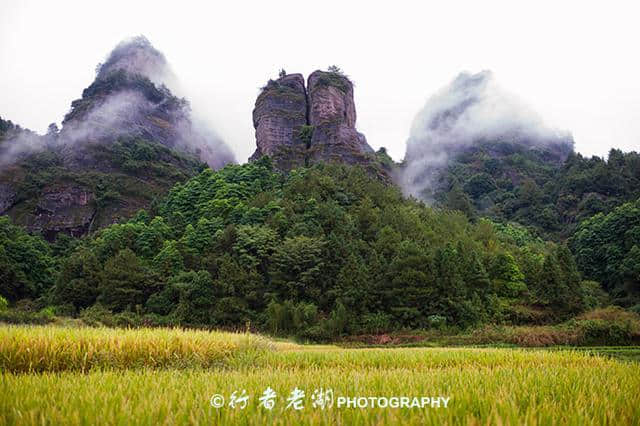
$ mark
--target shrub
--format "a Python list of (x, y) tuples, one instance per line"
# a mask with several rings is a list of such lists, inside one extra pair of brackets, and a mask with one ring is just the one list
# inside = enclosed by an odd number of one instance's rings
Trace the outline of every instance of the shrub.
[(427, 319), (427, 321), (430, 327), (435, 329), (439, 329), (443, 328), (446, 324), (446, 317), (439, 315), (430, 315)]
[(9, 309), (4, 311), (0, 311), (0, 323), (4, 322), (10, 324), (34, 324), (43, 325), (52, 322), (53, 318), (39, 312), (32, 312), (20, 310), (13, 309)]
[(98, 326), (102, 325), (109, 326), (113, 326), (115, 321), (114, 322), (113, 314), (110, 310), (99, 303), (97, 303), (92, 306), (83, 310), (80, 315), (80, 317), (87, 325), (94, 326)]
[(624, 324), (629, 323), (631, 327), (632, 332), (640, 334), (640, 316), (638, 313), (627, 310), (617, 306), (610, 306), (605, 308), (597, 309), (584, 313), (575, 318), (578, 320), (602, 320), (608, 322), (615, 322)]
[(138, 327), (142, 325), (142, 320), (139, 315), (128, 311), (126, 311), (113, 315), (113, 324), (118, 327), (126, 327), (124, 328), (133, 327)]
[(301, 302), (294, 307), (293, 312), (293, 324), (296, 330), (305, 330), (317, 324), (318, 318), (318, 310), (316, 305), (308, 303)]
[(512, 305), (507, 303), (504, 307), (504, 316), (506, 321), (515, 325), (533, 324), (538, 325), (550, 324), (554, 321), (555, 317), (553, 310), (548, 308), (535, 307), (531, 306), (518, 304), (519, 305)]
[(280, 304), (275, 301), (271, 301), (268, 305), (266, 310), (267, 324), (270, 332), (276, 335), (281, 334), (285, 334), (290, 331), (293, 320), (292, 319), (292, 306), (291, 302), (287, 301), (281, 304)]
[(583, 296), (583, 301), (585, 308), (589, 310), (599, 308), (605, 306), (609, 303), (609, 298), (608, 294), (604, 291), (598, 282), (592, 281), (582, 281), (581, 285)]
[(74, 305), (70, 303), (67, 303), (63, 304), (57, 305), (53, 307), (55, 315), (60, 316), (73, 317), (76, 313), (76, 309)]
[(38, 310), (36, 304), (33, 300), (29, 299), (22, 299), (15, 302), (14, 306), (15, 310), (23, 312), (28, 312), (33, 313), (37, 311)]
[(387, 331), (391, 328), (391, 323), (392, 319), (391, 316), (382, 312), (372, 313), (363, 315), (362, 320), (362, 331), (369, 333), (381, 333)]
[(39, 311), (40, 315), (52, 320), (55, 316), (55, 307), (51, 306), (48, 306)]
[(618, 322), (608, 322), (604, 320), (596, 319), (591, 320), (586, 320), (578, 322), (578, 328), (582, 334), (582, 343), (588, 345), (629, 345), (633, 343), (634, 337), (631, 328), (631, 323), (627, 322), (623, 324)]
[(318, 342), (323, 342), (330, 341), (331, 337), (325, 328), (319, 325), (314, 325), (307, 328), (298, 333), (297, 336), (298, 339), (303, 341)]
[(329, 318), (324, 322), (325, 328), (328, 334), (334, 337), (339, 336), (348, 331), (349, 323), (349, 315), (347, 311), (345, 306), (341, 303), (337, 301), (335, 308), (331, 312)]
[(577, 343), (579, 338), (578, 333), (574, 330), (570, 328), (542, 326), (536, 327), (517, 327), (509, 339), (509, 342), (519, 346), (532, 347), (537, 347), (559, 345), (573, 345)]

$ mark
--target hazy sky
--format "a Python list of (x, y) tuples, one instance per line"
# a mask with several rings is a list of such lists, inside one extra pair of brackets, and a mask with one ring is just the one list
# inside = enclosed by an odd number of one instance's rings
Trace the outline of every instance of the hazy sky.
[(336, 63), (354, 80), (358, 125), (374, 149), (385, 145), (396, 160), (402, 159), (413, 118), (431, 94), (448, 83), (461, 71), (492, 70), (500, 84), (532, 104), (552, 125), (573, 131), (578, 152), (603, 155), (613, 146), (627, 150), (640, 150), (640, 41), (639, 8), (632, 2), (588, 2), (532, 1), (525, 5), (518, 1), (419, 2), (277, 1), (175, 2), (111, 1), (0, 1), (0, 116), (42, 133), (50, 122), (60, 122), (70, 105), (93, 80), (95, 67), (121, 39), (143, 33), (168, 59), (194, 109), (205, 113), (242, 162), (256, 149), (251, 114), (259, 88), (283, 66), (288, 72), (309, 73)]

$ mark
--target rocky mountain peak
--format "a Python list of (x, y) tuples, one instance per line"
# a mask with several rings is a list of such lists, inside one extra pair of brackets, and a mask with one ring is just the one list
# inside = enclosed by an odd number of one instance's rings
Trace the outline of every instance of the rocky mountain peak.
[(313, 135), (311, 141), (311, 147), (314, 159), (326, 161), (341, 161), (351, 164), (366, 163), (368, 157), (374, 154), (373, 150), (368, 144), (364, 135), (356, 130), (356, 111), (354, 97), (353, 84), (348, 78), (339, 72), (314, 71), (308, 78), (309, 108), (309, 123), (313, 128)]
[(173, 75), (163, 54), (153, 47), (145, 37), (140, 36), (122, 42), (115, 47), (104, 63), (99, 66), (96, 78), (92, 84), (83, 91), (81, 98), (72, 102), (71, 109), (64, 119), (59, 139), (74, 148), (64, 157), (76, 166), (83, 166), (84, 156), (77, 156), (79, 144), (90, 142), (111, 142), (122, 137), (146, 139), (194, 156), (216, 169), (235, 160), (231, 151), (212, 129), (194, 122), (189, 103), (171, 92), (166, 83), (174, 81)]
[(128, 74), (137, 74), (146, 77), (156, 84), (167, 84), (169, 80), (175, 79), (164, 55), (152, 45), (148, 39), (141, 35), (120, 42), (111, 52), (104, 63), (98, 65), (97, 70), (96, 79), (105, 79), (112, 73), (120, 70), (124, 71)]
[(309, 76), (308, 81), (309, 93), (313, 100), (309, 120), (317, 125), (340, 122), (344, 125), (355, 129), (356, 115), (355, 104), (353, 98), (353, 84), (347, 77), (337, 73), (317, 70)]
[(164, 55), (152, 46), (146, 38), (139, 36), (118, 44), (97, 69), (96, 78), (71, 105), (59, 131), (55, 125), (43, 136), (27, 133), (8, 121), (0, 120), (0, 214), (7, 214), (32, 232), (41, 232), (51, 240), (59, 233), (82, 235), (114, 222), (130, 217), (139, 209), (149, 207), (154, 197), (164, 194), (176, 183), (193, 175), (206, 163), (214, 169), (235, 161), (232, 152), (216, 133), (205, 124), (195, 120), (188, 101), (178, 97), (169, 89), (173, 76)]
[(301, 74), (289, 74), (274, 80), (270, 80), (258, 96), (253, 113), (253, 121), (256, 132), (257, 148), (251, 159), (257, 159), (264, 155), (268, 155), (276, 159), (279, 167), (290, 168), (303, 164), (305, 144), (302, 133), (307, 123), (307, 116), (308, 104), (304, 78)]
[(356, 112), (353, 85), (349, 79), (339, 71), (315, 71), (308, 78), (306, 87), (302, 74), (287, 74), (275, 80), (270, 80), (263, 88), (257, 99), (253, 113), (253, 121), (256, 132), (256, 140), (257, 148), (251, 159), (257, 159), (264, 155), (270, 155), (278, 168), (286, 170), (320, 161), (341, 162), (376, 168), (378, 164), (373, 149), (367, 144), (365, 136), (356, 130)]

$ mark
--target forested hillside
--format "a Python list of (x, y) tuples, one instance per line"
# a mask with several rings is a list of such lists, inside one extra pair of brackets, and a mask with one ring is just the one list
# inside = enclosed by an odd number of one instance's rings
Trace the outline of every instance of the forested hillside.
[[(268, 156), (258, 161), (240, 166), (227, 166), (217, 172), (207, 169), (185, 183), (176, 185), (151, 211), (141, 211), (127, 223), (114, 224), (83, 240), (62, 238), (52, 247), (3, 221), (4, 270), (0, 290), (12, 302), (27, 296), (72, 315), (88, 309), (143, 316), (148, 323), (239, 327), (248, 323), (260, 329), (322, 340), (342, 334), (447, 325), (465, 327), (488, 323), (546, 323), (562, 320), (582, 311), (607, 303), (607, 297), (597, 283), (583, 280), (568, 246), (542, 241), (520, 226), (470, 218), (458, 211), (431, 208), (413, 199), (405, 199), (396, 187), (383, 184), (358, 167), (322, 164), (282, 174), (273, 169)], [(26, 247), (38, 261), (25, 268), (23, 254)]]
[(581, 223), (570, 241), (581, 271), (590, 279), (599, 281), (615, 298), (614, 302), (624, 306), (632, 306), (640, 301), (640, 198), (634, 202), (626, 203), (616, 208), (608, 214), (599, 213)]
[(82, 153), (81, 157), (92, 165), (70, 166), (63, 151), (55, 149), (33, 153), (0, 171), (0, 212), (7, 215), (16, 223), (28, 228), (30, 232), (41, 233), (49, 240), (54, 240), (58, 233), (80, 236), (118, 221), (127, 220), (139, 209), (149, 205), (155, 198), (164, 195), (175, 183), (190, 178), (206, 166), (195, 158), (168, 148), (161, 144), (141, 139), (121, 138), (108, 144), (89, 144), (81, 149), (76, 149), (76, 154)]
[[(313, 72), (306, 86), (302, 75), (284, 73), (259, 94), (254, 111), (257, 150), (250, 163), (214, 169), (232, 160), (226, 145), (191, 122), (189, 104), (153, 80), (170, 72), (163, 56), (141, 37), (116, 46), (92, 83), (72, 105), (60, 131), (53, 125), (43, 137), (0, 119), (0, 153), (7, 161), (0, 170), (0, 215), (0, 258), (0, 310), (8, 303), (13, 311), (80, 317), (88, 323), (244, 328), (320, 341), (350, 335), (429, 329), (463, 331), (490, 325), (548, 325), (572, 321), (586, 311), (614, 304), (640, 312), (640, 154), (612, 149), (607, 160), (574, 153), (572, 135), (545, 127), (537, 116), (497, 89), (490, 73), (461, 74), (449, 88), (429, 101), (414, 123), (403, 164), (395, 164), (383, 147), (375, 153), (357, 130), (352, 82), (338, 69)], [(596, 337), (582, 341), (629, 342), (636, 338), (623, 320), (586, 324)], [(495, 109), (500, 113), (492, 123), (477, 120)], [(17, 323), (33, 317), (21, 313), (4, 318)], [(564, 329), (564, 342), (581, 340)]]
[(176, 81), (165, 58), (146, 38), (141, 36), (124, 41), (116, 46), (103, 63), (97, 67), (95, 79), (72, 104), (60, 128), (53, 122), (44, 136), (23, 129), (9, 121), (0, 120), (0, 215), (10, 216), (14, 222), (26, 227), (30, 232), (43, 234), (47, 240), (52, 240), (60, 233), (81, 236), (116, 222), (127, 221), (139, 209), (148, 207), (156, 197), (163, 196), (175, 183), (184, 181), (206, 167), (219, 168), (234, 160), (232, 152), (209, 126), (198, 121), (187, 100), (176, 96), (166, 85)]
[(519, 148), (515, 145), (503, 144), (504, 153), (499, 156), (487, 154), (486, 145), (480, 145), (475, 149), (458, 156), (438, 175), (438, 191), (434, 194), (438, 204), (465, 211), (470, 217), (487, 216), (499, 221), (514, 221), (527, 227), (534, 233), (544, 238), (560, 241), (571, 236), (580, 222), (598, 213), (609, 213), (620, 204), (640, 198), (640, 156), (637, 152), (624, 153), (613, 148), (606, 159), (595, 157), (588, 158), (572, 153), (562, 165), (546, 162), (542, 151)]

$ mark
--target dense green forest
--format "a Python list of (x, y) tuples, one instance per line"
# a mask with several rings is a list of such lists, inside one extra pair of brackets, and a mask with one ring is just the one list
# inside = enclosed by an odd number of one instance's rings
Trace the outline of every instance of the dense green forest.
[[(607, 160), (597, 157), (586, 158), (579, 154), (571, 153), (562, 165), (545, 160), (545, 152), (512, 144), (490, 145), (486, 144), (457, 156), (438, 177), (438, 190), (433, 195), (440, 205), (464, 211), (470, 217), (487, 216), (501, 222), (514, 221), (525, 226), (533, 233), (545, 239), (560, 241), (571, 236), (580, 222), (598, 213), (608, 213), (624, 202), (634, 201), (640, 198), (640, 154), (635, 152), (625, 153), (612, 148)], [(493, 155), (486, 153), (486, 147), (491, 148)]]
[[(242, 165), (230, 165), (218, 171), (207, 170), (173, 188), (166, 197), (157, 199), (148, 211), (140, 211), (128, 221), (111, 225), (81, 240), (61, 235), (51, 244), (2, 218), (0, 225), (0, 294), (13, 304), (28, 303), (66, 315), (138, 317), (145, 323), (238, 328), (248, 326), (269, 332), (325, 341), (338, 335), (448, 326), (462, 329), (488, 323), (509, 324), (552, 324), (614, 301), (637, 310), (640, 275), (640, 207), (637, 201), (605, 210), (582, 222), (568, 243), (545, 241), (535, 232), (541, 226), (534, 214), (564, 192), (546, 186), (527, 195), (529, 184), (511, 189), (523, 216), (526, 227), (482, 213), (473, 203), (466, 213), (449, 207), (433, 208), (411, 198), (406, 200), (397, 187), (381, 182), (359, 167), (319, 164), (284, 174), (274, 169), (269, 158)], [(552, 185), (579, 193), (575, 181), (587, 186), (592, 178), (606, 189), (607, 182), (593, 176), (609, 175), (614, 182), (637, 179), (637, 154), (621, 155), (621, 161), (630, 168), (613, 168), (611, 157), (608, 162), (571, 157)], [(610, 192), (609, 202), (626, 200), (636, 188), (619, 185), (617, 192)], [(477, 180), (474, 174), (458, 195), (477, 201), (467, 195)], [(557, 229), (548, 229), (547, 234), (561, 235)], [(571, 216), (577, 221), (586, 208)]]
[(570, 241), (579, 266), (585, 276), (602, 283), (603, 287), (614, 296), (614, 302), (623, 306), (632, 306), (640, 301), (640, 199), (632, 203), (626, 203), (616, 208), (609, 214), (600, 213), (582, 222)]

